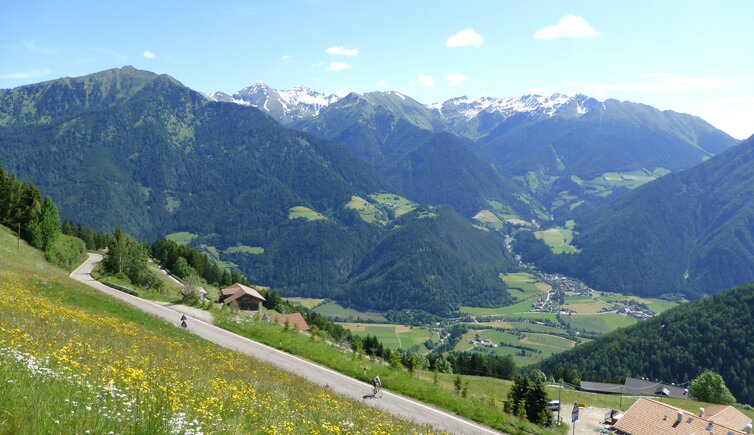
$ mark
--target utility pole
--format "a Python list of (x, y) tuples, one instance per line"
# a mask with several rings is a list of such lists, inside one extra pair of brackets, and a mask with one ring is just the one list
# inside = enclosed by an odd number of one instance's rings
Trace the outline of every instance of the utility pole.
[(623, 386), (619, 387), (621, 388), (620, 393), (620, 409), (622, 412), (622, 405), (623, 393), (622, 389), (623, 391)]
[(17, 241), (17, 251), (20, 250), (20, 238), (21, 226), (19, 222), (18, 224)]
[(561, 377), (560, 381), (560, 385), (558, 399), (558, 410), (557, 423), (560, 424), (561, 422), (560, 410), (561, 406), (561, 394), (563, 386), (563, 380)]

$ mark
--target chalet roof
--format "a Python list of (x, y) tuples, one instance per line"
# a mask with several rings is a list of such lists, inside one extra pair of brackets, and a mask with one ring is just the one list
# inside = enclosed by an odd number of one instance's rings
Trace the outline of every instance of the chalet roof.
[(697, 415), (673, 406), (649, 398), (639, 398), (613, 427), (620, 433), (635, 435), (654, 435), (658, 434), (673, 435), (687, 435), (693, 433), (700, 434), (711, 433), (717, 433), (734, 435), (745, 434), (742, 427), (728, 427), (701, 417)]
[(221, 290), (221, 294), (225, 297), (224, 301), (228, 303), (241, 297), (245, 295), (252, 297), (261, 301), (266, 301), (266, 299), (256, 290), (247, 286), (237, 283), (232, 285)]
[(623, 391), (625, 394), (625, 389), (624, 385), (620, 384), (606, 383), (597, 382), (581, 381), (580, 384), (579, 389), (583, 391), (595, 392), (613, 394), (619, 394)]
[(705, 418), (708, 420), (718, 424), (732, 428), (736, 428), (741, 429), (745, 428), (747, 424), (752, 424), (752, 419), (737, 409), (732, 406), (718, 405), (705, 408)]
[(309, 331), (309, 327), (307, 323), (301, 314), (297, 312), (289, 314), (281, 314), (276, 317), (277, 322), (284, 325), (287, 321), (291, 328), (297, 329), (301, 331)]
[(662, 383), (627, 377), (625, 383), (624, 394), (643, 394), (647, 395), (651, 394), (655, 394), (685, 399), (689, 399), (687, 390), (684, 388)]

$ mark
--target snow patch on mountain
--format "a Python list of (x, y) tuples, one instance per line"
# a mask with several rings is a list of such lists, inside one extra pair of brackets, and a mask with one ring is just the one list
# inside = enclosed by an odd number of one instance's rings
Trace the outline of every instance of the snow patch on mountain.
[(465, 96), (453, 98), (443, 102), (425, 105), (430, 110), (436, 110), (444, 117), (448, 118), (461, 117), (468, 121), (483, 113), (492, 114), (498, 114), (505, 118), (521, 113), (526, 113), (536, 117), (550, 117), (569, 114), (573, 116), (580, 116), (589, 112), (592, 107), (589, 103), (597, 101), (583, 95), (570, 96), (557, 93), (550, 95), (527, 95), (509, 98), (501, 98), (483, 97), (473, 100)]

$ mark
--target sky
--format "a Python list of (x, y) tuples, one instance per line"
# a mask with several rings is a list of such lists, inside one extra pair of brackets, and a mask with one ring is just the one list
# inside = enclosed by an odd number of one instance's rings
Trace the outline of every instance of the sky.
[(601, 100), (615, 98), (700, 116), (739, 140), (754, 135), (754, 0), (648, 0), (490, 1), (358, 0), (192, 1), (23, 1), (5, 2), (0, 8), (0, 89), (71, 76), (78, 76), (126, 65), (173, 76), (187, 86), (202, 92), (223, 91), (230, 94), (259, 81), (279, 90), (301, 85), (342, 96), (350, 92), (397, 90), (423, 103), (432, 103), (458, 96), (513, 97), (533, 93), (582, 93)]

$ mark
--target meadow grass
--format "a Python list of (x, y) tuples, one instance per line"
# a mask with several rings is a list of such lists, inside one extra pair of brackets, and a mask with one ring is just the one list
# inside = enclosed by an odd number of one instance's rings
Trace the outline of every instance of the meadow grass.
[(293, 219), (302, 218), (311, 221), (320, 220), (324, 220), (327, 218), (315, 211), (307, 207), (301, 206), (297, 206), (290, 208), (288, 218)]
[(615, 313), (607, 313), (603, 314), (582, 314), (562, 316), (563, 321), (569, 324), (571, 328), (577, 329), (599, 334), (605, 334), (619, 328), (629, 326), (638, 322), (635, 318)]
[(300, 305), (307, 308), (312, 309), (316, 307), (322, 303), (325, 299), (307, 298), (294, 297), (284, 298), (294, 305)]
[(364, 312), (349, 308), (345, 308), (335, 302), (330, 302), (322, 303), (314, 308), (315, 311), (327, 317), (342, 320), (348, 320), (353, 322), (360, 321), (386, 322), (385, 317), (381, 314), (373, 312)]
[(349, 399), (250, 357), (222, 348), (69, 279), (67, 273), (43, 262), (42, 254), (25, 245), (18, 251), (7, 231), (0, 231), (0, 253), (14, 251), (12, 256), (0, 255), (0, 415), (0, 433), (252, 433), (331, 433), (352, 432), (385, 434), (430, 431)]
[(346, 204), (346, 208), (352, 209), (357, 211), (362, 220), (368, 223), (374, 223), (376, 222), (385, 225), (389, 220), (388, 215), (373, 204), (370, 203), (365, 199), (358, 196), (352, 196), (350, 201)]
[(351, 351), (325, 341), (321, 338), (314, 340), (304, 334), (291, 330), (286, 331), (282, 326), (274, 324), (264, 324), (251, 317), (238, 317), (224, 314), (216, 319), (217, 325), (242, 335), (331, 368), (349, 376), (368, 382), (375, 376), (379, 375), (385, 387), (390, 390), (439, 407), (494, 428), (513, 434), (551, 433), (550, 429), (542, 428), (502, 412), (502, 401), (491, 402), (466, 399), (456, 394), (452, 390), (425, 380), (429, 373), (418, 371), (413, 375), (402, 369), (395, 369), (380, 361), (376, 361), (366, 357), (355, 356)]
[(239, 245), (236, 246), (230, 247), (224, 250), (223, 249), (223, 253), (228, 254), (240, 253), (244, 254), (259, 255), (265, 252), (264, 248), (260, 247), (253, 246)]
[(396, 350), (400, 348), (407, 350), (416, 345), (420, 347), (420, 351), (424, 351), (428, 350), (422, 344), (433, 336), (428, 329), (423, 327), (413, 327), (402, 325), (388, 324), (340, 323), (340, 325), (350, 330), (355, 335), (362, 337), (368, 335), (377, 337), (385, 347)]
[(197, 233), (185, 232), (177, 232), (169, 234), (164, 239), (170, 240), (174, 242), (179, 244), (186, 245), (190, 243), (194, 239), (199, 236)]
[(395, 219), (417, 208), (417, 205), (404, 197), (390, 193), (380, 193), (378, 194), (370, 194), (369, 197), (381, 204), (386, 205), (393, 210)]
[(566, 228), (551, 228), (549, 229), (535, 232), (535, 237), (543, 240), (545, 244), (549, 246), (552, 252), (556, 254), (561, 254), (563, 253), (567, 254), (580, 252), (577, 248), (571, 245), (573, 238), (573, 230)]

